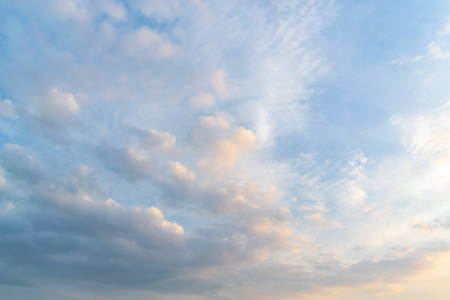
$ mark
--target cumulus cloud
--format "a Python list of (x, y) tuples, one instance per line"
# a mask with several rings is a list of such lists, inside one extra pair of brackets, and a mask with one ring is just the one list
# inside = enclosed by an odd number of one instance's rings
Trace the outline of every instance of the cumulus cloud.
[(170, 176), (171, 176), (176, 179), (179, 183), (184, 184), (188, 184), (196, 179), (196, 177), (194, 173), (190, 171), (184, 166), (178, 162), (174, 162), (170, 161), (168, 162), (169, 172)]
[[(122, 205), (111, 199), (98, 199), (93, 187), (88, 188), (85, 183), (92, 185), (92, 171), (84, 165), (74, 168), (69, 174), (55, 177), (51, 174), (47, 174), (47, 178), (52, 177), (51, 181), (45, 181), (40, 184), (32, 184), (23, 187), (32, 194), (25, 205), (20, 205), (5, 215), (0, 225), (2, 232), (8, 232), (14, 236), (13, 243), (6, 238), (1, 238), (2, 252), (2, 259), (16, 265), (39, 270), (42, 263), (53, 266), (49, 269), (38, 271), (42, 276), (53, 278), (59, 277), (62, 271), (68, 277), (80, 280), (131, 285), (139, 285), (143, 282), (152, 282), (152, 277), (161, 272), (170, 273), (170, 268), (164, 261), (170, 257), (172, 261), (180, 259), (184, 237), (184, 230), (180, 225), (166, 220), (159, 208), (138, 206), (131, 207)], [(136, 274), (126, 282), (122, 281), (120, 274), (132, 274)], [(25, 227), (28, 223), (37, 235), (30, 236)], [(27, 251), (33, 251), (33, 259), (27, 255)], [(143, 260), (152, 268), (142, 267)], [(138, 279), (146, 272), (145, 279)], [(69, 268), (78, 271), (68, 272)]]
[(134, 128), (133, 131), (139, 136), (140, 140), (140, 144), (146, 149), (153, 151), (158, 151), (169, 152), (175, 150), (176, 137), (166, 132), (159, 132), (154, 129), (142, 129)]
[(106, 167), (115, 172), (122, 177), (133, 180), (145, 178), (153, 173), (153, 162), (146, 152), (138, 147), (134, 146), (123, 148), (119, 148), (109, 144), (102, 144), (96, 149), (99, 157), (102, 160)]
[(211, 157), (207, 157), (200, 162), (206, 166), (211, 162), (215, 165), (219, 167), (232, 167), (239, 158), (241, 154), (244, 149), (251, 149), (251, 148), (255, 142), (255, 137), (253, 133), (249, 130), (242, 128), (238, 128), (230, 136), (225, 139), (217, 141), (212, 150)]
[(202, 147), (205, 150), (206, 154), (199, 162), (200, 165), (206, 168), (212, 167), (219, 168), (232, 168), (244, 151), (249, 151), (255, 146), (256, 138), (252, 131), (241, 127), (235, 128), (230, 128), (229, 122), (223, 117), (216, 117), (210, 116), (208, 117), (203, 117), (198, 120), (194, 136), (196, 140)]
[(10, 174), (12, 178), (19, 180), (23, 180), (27, 182), (37, 182), (45, 177), (44, 168), (40, 162), (36, 160), (35, 155), (30, 151), (22, 146), (15, 144), (4, 144), (1, 152), (0, 157), (2, 164), (3, 169)]
[(146, 179), (154, 178), (158, 176), (157, 166), (159, 157), (163, 157), (166, 154), (175, 154), (176, 150), (175, 145), (176, 141), (176, 137), (166, 132), (159, 132), (153, 129), (130, 128), (127, 133), (135, 137), (135, 142), (125, 146), (117, 146), (104, 141), (94, 148), (98, 156), (106, 167), (121, 177), (131, 180)]
[[(102, 284), (113, 284), (145, 287), (158, 290), (162, 279), (163, 285), (183, 280), (181, 270), (188, 270), (192, 267), (191, 272), (201, 266), (208, 268), (238, 263), (245, 264), (263, 260), (276, 250), (289, 248), (289, 239), (293, 234), (288, 226), (289, 210), (285, 208), (261, 209), (246, 205), (236, 212), (224, 228), (219, 224), (193, 232), (187, 237), (183, 227), (166, 219), (160, 209), (153, 207), (123, 205), (109, 198), (104, 198), (95, 169), (83, 165), (72, 167), (63, 174), (55, 174), (44, 169), (41, 182), (28, 180), (23, 187), (25, 192), (23, 202), (11, 211), (2, 212), (9, 214), (0, 224), (1, 230), (14, 235), (14, 243), (1, 237), (2, 257), (18, 266), (25, 266), (30, 270), (39, 270), (41, 263), (52, 264), (51, 268), (39, 273), (46, 278), (55, 278), (64, 271), (65, 277)], [(184, 166), (177, 162), (168, 162), (169, 174), (181, 184), (187, 184), (195, 180), (195, 175)], [(38, 161), (29, 159), (24, 161), (22, 169), (30, 170)], [(27, 258), (25, 251), (11, 251), (25, 246), (34, 253), (33, 258)], [(180, 287), (180, 291), (190, 287), (195, 289), (196, 281), (204, 282), (202, 278), (193, 278), (190, 286)], [(37, 234), (31, 237), (25, 228), (25, 224), (29, 224)], [(10, 149), (24, 152), (26, 148), (15, 146)], [(244, 195), (252, 192), (248, 189), (239, 191)], [(45, 233), (51, 233), (51, 237), (45, 237)], [(4, 167), (10, 167), (1, 161)], [(58, 242), (61, 246), (54, 246)], [(202, 291), (199, 286), (197, 292)]]
[(66, 127), (73, 122), (80, 111), (80, 107), (72, 93), (66, 93), (61, 91), (57, 88), (52, 88), (47, 93), (40, 97), (34, 107), (30, 108), (29, 112), (31, 116), (46, 125), (57, 129), (61, 129)]

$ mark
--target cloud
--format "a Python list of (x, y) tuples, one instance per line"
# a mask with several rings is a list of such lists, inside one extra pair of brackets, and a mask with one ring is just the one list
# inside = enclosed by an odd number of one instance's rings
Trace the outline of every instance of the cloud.
[(5, 184), (4, 172), (1, 168), (0, 170), (0, 190), (4, 188)]
[(66, 93), (61, 91), (57, 88), (53, 88), (39, 98), (36, 104), (29, 108), (28, 112), (31, 116), (31, 117), (45, 125), (49, 126), (56, 129), (63, 129), (73, 122), (80, 111), (80, 107), (72, 93)]
[(159, 132), (154, 129), (140, 129), (134, 128), (133, 130), (137, 133), (141, 140), (140, 142), (144, 148), (153, 151), (159, 150), (164, 152), (176, 150), (175, 149), (176, 138), (172, 135), (166, 132)]
[(2, 163), (2, 167), (11, 177), (16, 179), (34, 183), (39, 181), (45, 178), (44, 167), (39, 161), (37, 161), (34, 154), (22, 146), (15, 144), (4, 144), (3, 149), (0, 154), (0, 158)]
[(213, 75), (211, 80), (214, 88), (219, 97), (223, 99), (228, 97), (229, 93), (228, 86), (226, 82), (226, 78), (227, 74), (225, 70), (217, 70)]
[(391, 122), (399, 128), (402, 135), (402, 142), (408, 151), (415, 159), (404, 162), (405, 174), (409, 174), (409, 182), (410, 186), (409, 190), (417, 195), (424, 195), (432, 191), (438, 192), (443, 192), (447, 190), (449, 181), (447, 180), (448, 169), (450, 161), (450, 141), (449, 137), (450, 129), (450, 125), (448, 121), (449, 111), (449, 107), (447, 104), (436, 109), (406, 117), (402, 117), (397, 115), (391, 118)]
[(196, 179), (196, 177), (194, 173), (190, 171), (184, 166), (178, 162), (175, 162), (169, 161), (168, 164), (170, 176), (171, 176), (176, 179), (179, 183), (183, 184), (188, 184)]
[(63, 2), (57, 1), (49, 1), (51, 4), (55, 9), (58, 14), (58, 15), (66, 17), (73, 18), (81, 20), (85, 20), (90, 17), (90, 13), (88, 9), (83, 5), (83, 1), (74, 0), (71, 0)]
[(120, 176), (132, 180), (142, 179), (151, 175), (154, 170), (154, 162), (143, 149), (135, 146), (131, 146), (124, 148), (119, 148), (109, 144), (101, 144), (96, 150), (99, 158), (102, 160), (106, 167), (115, 172)]
[(165, 59), (169, 58), (175, 54), (176, 50), (176, 46), (169, 41), (165, 40), (162, 36), (150, 28), (146, 26), (142, 26), (135, 31), (131, 33), (126, 36), (123, 42), (124, 49), (135, 59), (139, 61), (143, 60), (154, 59)]
[(314, 257), (310, 257), (307, 266), (303, 265), (288, 264), (278, 265), (274, 264), (268, 265), (259, 265), (240, 273), (235, 285), (240, 286), (251, 293), (247, 298), (257, 297), (263, 299), (276, 299), (281, 296), (287, 299), (326, 299), (330, 297), (340, 297), (336, 299), (350, 299), (355, 296), (367, 299), (377, 299), (380, 295), (397, 292), (406, 284), (430, 270), (438, 266), (448, 255), (448, 249), (442, 245), (435, 245), (428, 248), (421, 248), (390, 258), (383, 258), (379, 260), (368, 260), (344, 265), (332, 255), (318, 255)]
[(111, 17), (115, 20), (119, 21), (123, 21), (122, 22), (127, 20), (127, 13), (126, 9), (122, 3), (111, 0), (102, 0), (98, 2), (100, 7)]
[(410, 58), (404, 59), (396, 59), (392, 61), (392, 64), (396, 65), (401, 66), (405, 64), (410, 64), (418, 62), (423, 59), (421, 55)]
[(9, 99), (6, 99), (2, 101), (0, 99), (0, 116), (6, 118), (13, 119), (11, 120), (15, 120), (19, 117), (18, 116), (16, 112), (16, 109), (14, 105)]
[(169, 4), (165, 1), (161, 0), (155, 0), (151, 2), (143, 0), (139, 0), (134, 3), (134, 6), (138, 8), (142, 13), (148, 17), (154, 18), (159, 21), (171, 20), (177, 17), (181, 12), (183, 7), (182, 2), (176, 0)]
[(358, 206), (362, 205), (367, 197), (367, 193), (364, 188), (367, 181), (366, 172), (364, 167), (368, 160), (364, 153), (359, 152), (354, 154), (350, 159), (347, 166), (342, 169), (341, 172), (346, 175), (343, 179), (339, 180), (331, 185), (329, 188), (336, 194), (340, 202), (347, 205), (354, 206)]
[(211, 94), (207, 93), (202, 93), (190, 99), (190, 103), (195, 106), (200, 108), (205, 107), (209, 107), (213, 105), (215, 101), (214, 97)]
[(307, 214), (306, 213), (305, 218), (310, 220), (314, 222), (316, 226), (321, 227), (327, 227), (328, 223), (328, 220), (324, 218), (324, 214), (320, 213), (310, 213), (312, 214)]
[(158, 165), (159, 159), (164, 157), (165, 154), (175, 154), (176, 150), (175, 145), (176, 141), (176, 137), (166, 132), (159, 132), (153, 129), (145, 129), (130, 127), (126, 133), (134, 138), (134, 142), (126, 146), (117, 146), (107, 142), (102, 142), (98, 145), (94, 147), (95, 151), (99, 158), (108, 169), (114, 172), (120, 177), (130, 180), (151, 179), (155, 180), (158, 175)]
[[(72, 173), (61, 177), (52, 178), (52, 181), (45, 181), (40, 184), (25, 186), (32, 194), (26, 205), (19, 205), (4, 216), (6, 218), (0, 225), (1, 230), (14, 236), (13, 242), (7, 238), (0, 239), (2, 259), (18, 266), (24, 266), (30, 270), (34, 269), (39, 270), (42, 264), (51, 265), (49, 269), (39, 271), (42, 276), (50, 278), (58, 278), (63, 272), (68, 278), (114, 284), (139, 285), (162, 273), (170, 273), (167, 262), (161, 263), (170, 257), (175, 258), (183, 252), (182, 248), (184, 231), (180, 225), (166, 220), (160, 209), (139, 206), (131, 207), (122, 205), (111, 199), (97, 199), (95, 190), (88, 189), (83, 182), (92, 183), (91, 172), (84, 165), (73, 169)], [(28, 223), (37, 234), (31, 236), (24, 229)], [(152, 268), (142, 267), (143, 260)], [(123, 276), (129, 276), (134, 273), (133, 277), (125, 281)], [(33, 251), (33, 257), (27, 256), (27, 251)], [(144, 279), (138, 279), (143, 273), (147, 273)], [(47, 177), (54, 176), (47, 173)], [(112, 259), (117, 262), (111, 264)]]
[[(442, 73), (432, 74), (439, 65), (421, 57), (400, 57), (393, 65), (411, 64), (407, 76), (396, 77), (383, 57), (360, 50), (362, 46), (389, 40), (388, 54), (402, 45), (414, 45), (408, 40), (397, 40), (383, 34), (369, 41), (368, 27), (361, 23), (362, 32), (349, 28), (347, 12), (378, 8), (377, 4), (367, 6), (345, 3), (340, 11), (325, 1), (129, 1), (109, 0), (31, 1), (27, 3), (7, 0), (0, 3), (0, 34), (2, 42), (0, 85), (7, 99), (0, 102), (1, 127), (0, 180), (0, 293), (9, 299), (107, 298), (112, 299), (374, 299), (378, 297), (409, 297), (408, 283), (433, 281), (426, 271), (441, 265), (448, 254), (448, 204), (449, 184), (448, 105), (430, 109), (447, 97), (433, 87), (447, 77)], [(444, 39), (429, 44), (429, 58), (446, 58)], [(424, 102), (404, 101), (425, 93), (421, 88), (430, 90)], [(375, 13), (364, 14), (364, 22), (378, 24)], [(334, 38), (339, 31), (345, 32), (349, 39)], [(380, 77), (364, 76), (375, 70)], [(427, 87), (417, 85), (430, 77)], [(419, 22), (422, 29), (435, 26)]]
[(230, 124), (222, 117), (216, 117), (211, 116), (200, 118), (197, 123), (194, 134), (197, 143), (205, 150), (206, 154), (199, 162), (200, 165), (205, 168), (232, 168), (244, 151), (249, 151), (254, 147), (256, 140), (255, 135), (249, 130), (241, 127), (235, 128), (230, 128)]
[(326, 217), (326, 213), (330, 210), (326, 208), (324, 203), (317, 203), (317, 204), (310, 206), (299, 206), (298, 209), (303, 212), (307, 212), (304, 214), (304, 218), (313, 222), (315, 226), (322, 229), (343, 227), (343, 225), (339, 222), (335, 221), (331, 221)]
[(428, 46), (428, 55), (432, 57), (437, 60), (446, 59), (450, 58), (450, 51), (448, 51), (444, 50), (441, 46), (436, 45), (436, 44), (433, 40)]
[(407, 119), (402, 118), (398, 116), (394, 116), (390, 121), (394, 124), (398, 124), (404, 133), (403, 141), (413, 155), (425, 158), (447, 157), (450, 153), (450, 122), (447, 120), (450, 115), (449, 105), (447, 104), (438, 109), (428, 113), (415, 115)]
[(321, 213), (325, 213), (328, 212), (328, 209), (326, 208), (324, 203), (318, 203), (310, 207), (306, 206), (299, 206), (298, 209), (302, 211), (316, 211)]
[[(160, 209), (153, 207), (123, 205), (110, 198), (104, 198), (96, 171), (87, 166), (80, 165), (71, 167), (61, 175), (43, 169), (40, 181), (27, 180), (23, 188), (23, 199), (13, 210), (3, 211), (5, 215), (0, 224), (0, 229), (15, 237), (13, 241), (3, 236), (0, 240), (2, 258), (15, 265), (39, 272), (42, 278), (58, 278), (63, 274), (66, 279), (124, 286), (136, 286), (159, 290), (167, 284), (185, 280), (191, 281), (190, 285), (180, 285), (176, 290), (194, 289), (196, 293), (203, 292), (205, 280), (191, 276), (184, 278), (184, 270), (188, 273), (203, 267), (208, 268), (239, 263), (247, 263), (264, 260), (274, 251), (288, 247), (292, 233), (288, 226), (289, 212), (286, 208), (261, 209), (246, 205), (229, 220), (226, 227), (218, 224), (198, 230), (186, 235), (183, 227), (166, 219)], [(170, 174), (183, 185), (195, 180), (195, 175), (178, 162), (168, 162)], [(40, 161), (30, 160), (25, 162), (28, 170)], [(26, 229), (28, 223), (36, 234), (30, 235)], [(7, 150), (26, 151), (23, 147), (11, 147)], [(34, 251), (33, 258), (26, 255), (28, 251)], [(40, 271), (43, 264), (52, 266)], [(10, 167), (2, 162), (3, 167)], [(216, 286), (221, 286), (217, 280)]]
[(446, 218), (448, 219), (445, 221), (437, 219), (433, 221), (428, 223), (420, 222), (416, 222), (412, 224), (411, 225), (412, 228), (418, 231), (423, 232), (435, 231), (436, 230), (449, 229), (450, 227), (450, 218)]
[(446, 25), (445, 23), (441, 31), (438, 32), (439, 35), (445, 36), (450, 34), (450, 23), (446, 23)]

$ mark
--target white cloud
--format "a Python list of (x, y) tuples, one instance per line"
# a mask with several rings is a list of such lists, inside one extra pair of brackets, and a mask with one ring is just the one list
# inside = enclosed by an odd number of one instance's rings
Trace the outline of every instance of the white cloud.
[(441, 31), (438, 32), (439, 35), (445, 36), (450, 34), (450, 23), (446, 23), (446, 25), (445, 23)]
[(325, 203), (321, 202), (318, 203), (312, 206), (300, 206), (297, 208), (301, 211), (311, 211), (315, 212), (324, 213), (328, 212), (328, 210), (325, 206)]
[(66, 0), (68, 1), (49, 0), (49, 1), (55, 8), (59, 16), (72, 18), (84, 21), (91, 17), (91, 14), (87, 8), (83, 5), (83, 1), (79, 0)]
[(344, 203), (356, 206), (357, 205), (361, 205), (367, 197), (367, 194), (357, 181), (353, 180), (351, 180), (343, 182), (341, 188), (339, 188), (339, 192), (338, 196), (341, 202)]
[(135, 59), (139, 61), (151, 59), (166, 59), (174, 55), (176, 51), (176, 46), (169, 41), (165, 39), (159, 34), (157, 32), (146, 26), (143, 26), (133, 32), (128, 34), (125, 38), (123, 42), (124, 49)]
[(330, 210), (325, 207), (325, 203), (320, 202), (311, 206), (299, 206), (298, 209), (299, 211), (306, 212), (303, 217), (313, 222), (315, 226), (322, 229), (343, 227), (341, 223), (337, 221), (332, 221), (327, 218), (326, 214)]
[(316, 226), (321, 227), (327, 227), (328, 225), (328, 221), (324, 216), (324, 214), (320, 213), (310, 213), (305, 215), (305, 218), (314, 222)]
[(440, 46), (436, 45), (436, 44), (433, 40), (428, 46), (428, 55), (438, 60), (443, 59), (449, 59), (450, 57), (450, 51), (445, 50)]
[(432, 112), (422, 114), (418, 114), (406, 119), (399, 116), (394, 116), (391, 120), (392, 123), (400, 126), (403, 132), (403, 141), (413, 155), (425, 158), (442, 158), (450, 155), (450, 103)]
[(399, 127), (402, 135), (402, 141), (409, 152), (414, 158), (406, 161), (398, 161), (403, 163), (405, 169), (403, 176), (408, 174), (408, 178), (409, 191), (417, 195), (423, 196), (430, 192), (443, 192), (447, 191), (450, 183), (449, 177), (450, 159), (450, 106), (447, 104), (437, 109), (424, 113), (417, 114), (406, 118), (397, 115), (391, 118), (391, 122)]
[(136, 0), (133, 4), (144, 14), (148, 17), (156, 18), (159, 21), (171, 20), (177, 17), (182, 11), (183, 3), (178, 0), (174, 0), (169, 3), (169, 2), (162, 0), (154, 0), (150, 1), (144, 0)]
[(334, 183), (330, 186), (331, 190), (336, 194), (339, 200), (342, 204), (346, 204), (352, 206), (359, 206), (363, 204), (367, 197), (367, 193), (364, 188), (367, 183), (367, 179), (366, 175), (365, 166), (368, 160), (366, 156), (361, 152), (356, 152), (349, 161), (347, 166), (342, 169), (341, 172), (344, 176), (344, 178)]
[(263, 148), (269, 146), (273, 144), (274, 140), (273, 140), (275, 135), (273, 131), (274, 131), (273, 124), (270, 111), (263, 108), (259, 108), (254, 117), (254, 126), (259, 148)]
[(19, 117), (18, 116), (16, 112), (16, 109), (13, 103), (8, 99), (4, 99), (2, 102), (0, 98), (0, 117), (8, 118), (10, 119), (15, 120)]
[(206, 155), (199, 161), (199, 165), (206, 169), (223, 168), (231, 169), (244, 151), (250, 151), (253, 149), (256, 142), (256, 138), (252, 131), (241, 127), (235, 128), (230, 128), (230, 124), (222, 117), (201, 117), (197, 124), (197, 129), (194, 135), (197, 141), (203, 148), (206, 152)]
[(74, 121), (80, 110), (80, 108), (73, 94), (60, 91), (58, 88), (53, 88), (39, 98), (37, 103), (29, 110), (32, 117), (36, 118), (45, 124), (57, 128), (64, 128)]
[(231, 126), (229, 121), (227, 120), (225, 116), (203, 116), (205, 117), (200, 117), (197, 121), (197, 127), (194, 129), (199, 133), (197, 138), (201, 138), (205, 135), (210, 136), (210, 135), (214, 135), (216, 134), (220, 136), (221, 135), (223, 130), (228, 130)]
[(153, 129), (146, 130), (144, 129), (138, 131), (142, 139), (141, 142), (144, 148), (154, 151), (159, 150), (166, 152), (167, 151), (173, 151), (175, 148), (176, 138), (172, 135), (166, 132), (159, 132)]
[(178, 162), (174, 162), (170, 161), (168, 163), (169, 170), (169, 174), (179, 182), (184, 185), (191, 183), (193, 181), (195, 181), (196, 177), (194, 173), (190, 171), (184, 166)]
[(98, 4), (102, 10), (103, 10), (110, 16), (114, 19), (118, 21), (126, 21), (127, 19), (127, 13), (126, 9), (122, 3), (121, 2), (117, 2), (113, 0), (102, 0), (98, 1)]
[(392, 64), (396, 65), (401, 66), (405, 64), (410, 64), (418, 62), (423, 59), (421, 55), (413, 57), (404, 59), (396, 59), (392, 61)]

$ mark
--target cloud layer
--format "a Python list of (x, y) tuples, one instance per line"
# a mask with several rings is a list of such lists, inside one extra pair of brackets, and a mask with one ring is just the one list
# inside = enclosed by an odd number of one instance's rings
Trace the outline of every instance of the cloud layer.
[(384, 8), (380, 3), (334, 5), (327, 1), (155, 1), (82, 0), (4, 1), (0, 4), (0, 293), (9, 299), (421, 299), (426, 298), (445, 299), (450, 291), (442, 282), (449, 278), (449, 259), (450, 127), (449, 96), (446, 86), (449, 26), (441, 10), (436, 10), (433, 21), (426, 19), (420, 28), (435, 28), (434, 34), (424, 30), (403, 41), (392, 28), (409, 29), (423, 13), (416, 7), (414, 20), (380, 22), (379, 17), (389, 10), (388, 20), (406, 9), (402, 3)]

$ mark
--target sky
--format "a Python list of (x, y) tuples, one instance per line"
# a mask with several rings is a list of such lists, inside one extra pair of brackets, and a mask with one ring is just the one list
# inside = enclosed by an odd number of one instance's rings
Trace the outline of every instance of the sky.
[(450, 59), (450, 2), (446, 0), (421, 1), (357, 0), (327, 1), (316, 0), (244, 1), (180, 0), (2, 0), (0, 6), (0, 294), (2, 299), (72, 300), (143, 299), (343, 300), (372, 299), (389, 300), (450, 299)]

